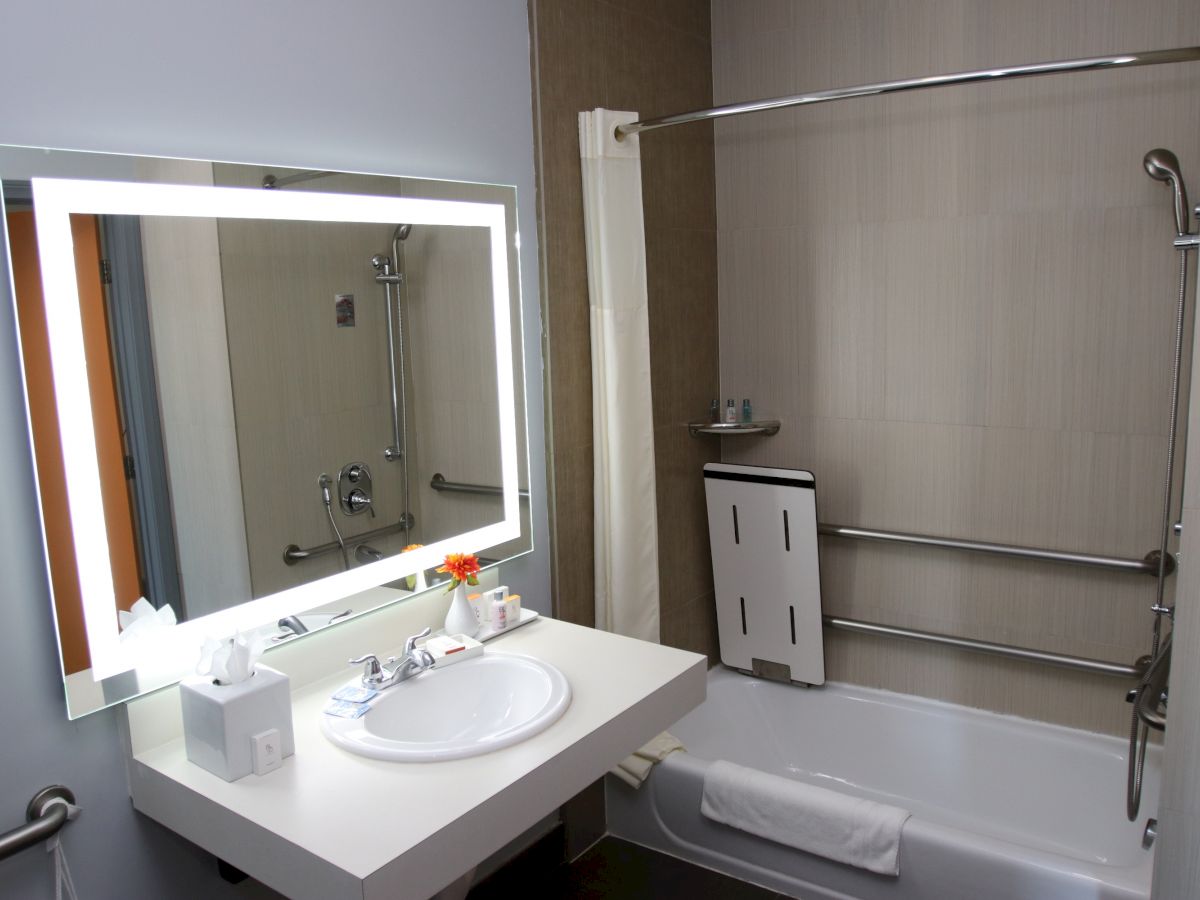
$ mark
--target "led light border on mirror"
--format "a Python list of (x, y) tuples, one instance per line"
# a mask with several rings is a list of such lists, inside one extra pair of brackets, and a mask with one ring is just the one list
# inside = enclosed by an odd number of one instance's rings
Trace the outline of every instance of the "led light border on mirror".
[[(447, 552), (475, 552), (520, 536), (518, 467), (505, 209), (500, 204), (307, 192), (292, 193), (235, 188), (33, 178), (32, 185), (55, 392), (86, 629), (95, 681), (140, 667), (180, 669), (180, 660), (195, 660), (203, 638), (248, 630), (437, 565)], [(489, 228), (490, 238), (497, 390), (504, 520), (412, 551), (321, 579), (177, 625), (156, 636), (155, 645), (123, 645), (119, 638), (114, 586), (106, 534), (92, 412), (87, 382), (70, 217), (72, 213), (141, 216), (172, 216), (472, 226)]]

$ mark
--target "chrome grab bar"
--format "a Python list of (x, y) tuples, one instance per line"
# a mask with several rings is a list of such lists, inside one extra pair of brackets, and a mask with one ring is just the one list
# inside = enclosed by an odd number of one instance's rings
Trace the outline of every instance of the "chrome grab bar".
[[(1150, 551), (1143, 559), (1136, 559), (961, 539), (929, 535), (853, 527), (819, 522), (817, 532), (822, 535), (885, 542), (894, 542), (968, 551), (994, 555), (1107, 569), (1137, 574), (1158, 576), (1160, 551)], [(1174, 572), (1174, 559), (1169, 553), (1166, 558), (1166, 574)]]
[(70, 813), (70, 808), (75, 802), (75, 797), (69, 789), (60, 785), (53, 785), (42, 789), (34, 795), (26, 809), (26, 824), (0, 835), (0, 860), (8, 858), (53, 836), (67, 823)]
[[(356, 535), (345, 537), (345, 543), (349, 548), (375, 539), (411, 529), (414, 523), (411, 513), (405, 513), (398, 522)], [(285, 547), (282, 555), (284, 563), (290, 566), (307, 559), (340, 549), (340, 545), (336, 540), (308, 548), (301, 548), (293, 543)]]
[(828, 628), (866, 634), (893, 637), (936, 644), (1008, 658), (1040, 663), (1092, 673), (1135, 678), (1146, 676), (1148, 667), (1140, 661), (1130, 665), (1053, 653), (1034, 649), (964, 638), (943, 634), (903, 628), (831, 616), (823, 616), (823, 623)]
[[(441, 473), (435, 473), (430, 480), (430, 487), (434, 490), (440, 492), (452, 492), (482, 495), (494, 495), (498, 496), (503, 494), (503, 488), (498, 486), (476, 484), (447, 481)], [(529, 495), (528, 489), (520, 489), (518, 493), (521, 498), (528, 499)]]

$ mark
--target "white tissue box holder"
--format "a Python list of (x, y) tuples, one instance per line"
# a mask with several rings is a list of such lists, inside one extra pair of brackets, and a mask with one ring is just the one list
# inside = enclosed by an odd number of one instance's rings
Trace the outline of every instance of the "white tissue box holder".
[(235, 781), (253, 772), (252, 737), (265, 731), (279, 729), (283, 759), (294, 754), (294, 736), (292, 722), (290, 686), (288, 676), (260, 664), (252, 676), (244, 682), (230, 685), (216, 684), (210, 676), (189, 677), (180, 683), (180, 691), (186, 754), (190, 761), (228, 781)]

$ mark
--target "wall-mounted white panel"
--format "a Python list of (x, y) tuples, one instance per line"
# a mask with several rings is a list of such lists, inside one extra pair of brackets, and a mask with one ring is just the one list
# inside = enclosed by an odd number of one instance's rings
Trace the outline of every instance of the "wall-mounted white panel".
[[(811, 473), (800, 470), (709, 463), (704, 469), (721, 657), (726, 666), (810, 684), (825, 683), (817, 531), (815, 479)], [(788, 667), (788, 673), (764, 663)]]

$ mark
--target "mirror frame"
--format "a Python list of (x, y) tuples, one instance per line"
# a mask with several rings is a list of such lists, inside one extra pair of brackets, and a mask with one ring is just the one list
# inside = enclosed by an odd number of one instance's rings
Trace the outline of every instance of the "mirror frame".
[[(134, 669), (177, 674), (198, 655), (203, 639), (246, 631), (430, 568), (450, 552), (476, 552), (521, 536), (520, 523), (513, 340), (509, 284), (509, 242), (518, 238), (507, 234), (503, 204), (335, 193), (267, 191), (243, 188), (68, 179), (32, 178), (34, 212), (49, 333), (54, 389), (64, 455), (67, 489), (93, 677), (96, 681)], [(490, 234), (494, 334), (496, 339), (496, 399), (500, 426), (503, 520), (420, 548), (269, 595), (156, 632), (154, 643), (120, 640), (83, 343), (70, 214), (230, 218), (486, 227)]]

